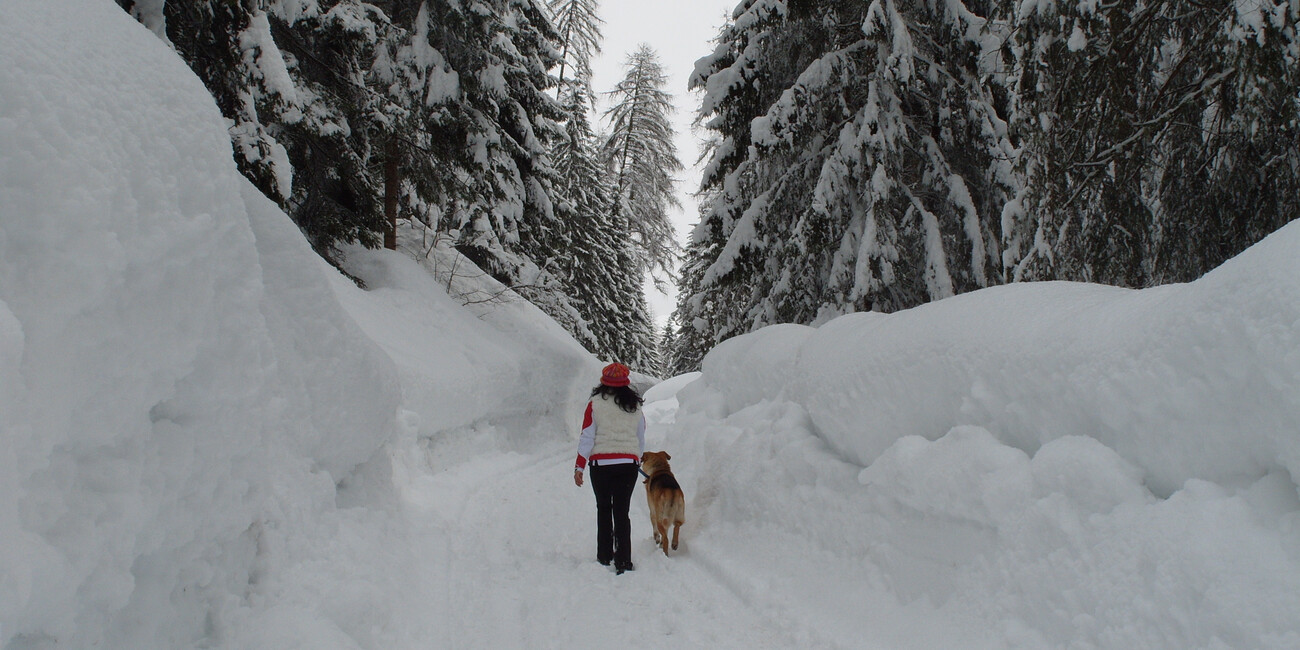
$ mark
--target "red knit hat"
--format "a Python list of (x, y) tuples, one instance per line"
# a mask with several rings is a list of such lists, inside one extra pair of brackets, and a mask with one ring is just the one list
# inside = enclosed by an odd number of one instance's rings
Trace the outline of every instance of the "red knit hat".
[(601, 381), (602, 384), (613, 387), (621, 387), (630, 385), (630, 371), (628, 367), (620, 363), (611, 363), (603, 369)]

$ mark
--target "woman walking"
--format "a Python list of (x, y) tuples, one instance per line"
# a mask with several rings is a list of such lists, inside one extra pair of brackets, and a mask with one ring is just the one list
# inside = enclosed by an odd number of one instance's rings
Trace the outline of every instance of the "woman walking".
[(644, 451), (645, 421), (640, 407), (644, 400), (630, 387), (629, 368), (618, 362), (604, 367), (600, 384), (593, 389), (584, 417), (574, 475), (575, 485), (582, 486), (584, 470), (590, 464), (592, 486), (597, 502), (597, 561), (607, 566), (612, 562), (618, 575), (634, 569), (631, 556), (629, 505), (636, 482), (640, 458)]

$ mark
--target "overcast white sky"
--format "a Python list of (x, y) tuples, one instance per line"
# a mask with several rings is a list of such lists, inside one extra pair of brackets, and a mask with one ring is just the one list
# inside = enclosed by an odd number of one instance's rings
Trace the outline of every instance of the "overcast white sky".
[[(698, 136), (690, 130), (699, 97), (687, 91), (688, 80), (696, 60), (712, 52), (712, 40), (738, 0), (601, 0), (600, 11), (604, 20), (602, 52), (593, 63), (593, 87), (599, 94), (608, 91), (625, 75), (624, 63), (627, 55), (643, 42), (655, 49), (669, 76), (668, 92), (672, 93), (678, 110), (675, 119), (679, 157), (687, 168), (680, 176), (679, 190), (683, 210), (672, 218), (678, 232), (678, 240), (684, 244), (690, 228), (698, 221), (696, 205), (689, 195), (698, 188), (700, 171), (695, 162), (699, 155)], [(657, 323), (662, 326), (676, 306), (676, 289), (669, 294), (659, 293), (648, 281), (646, 290), (648, 302)]]

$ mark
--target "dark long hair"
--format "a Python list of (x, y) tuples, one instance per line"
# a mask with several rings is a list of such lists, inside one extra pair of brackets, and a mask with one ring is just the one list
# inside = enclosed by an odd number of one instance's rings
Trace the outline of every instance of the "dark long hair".
[(612, 396), (618, 406), (626, 412), (633, 413), (640, 407), (644, 400), (636, 391), (629, 386), (614, 387), (603, 384), (599, 384), (593, 390), (591, 395), (594, 399), (597, 395), (606, 396)]

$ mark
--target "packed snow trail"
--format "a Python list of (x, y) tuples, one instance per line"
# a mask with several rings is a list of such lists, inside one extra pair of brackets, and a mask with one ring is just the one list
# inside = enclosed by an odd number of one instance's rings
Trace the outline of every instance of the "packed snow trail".
[[(518, 436), (491, 425), (461, 428), (426, 440), (406, 463), (420, 466), (403, 489), (404, 509), (411, 520), (422, 583), (437, 585), (427, 611), (440, 622), (436, 647), (656, 647), (775, 648), (779, 647), (866, 648), (940, 647), (959, 638), (967, 648), (998, 647), (933, 619), (930, 605), (898, 606), (852, 545), (839, 538), (820, 539), (808, 533), (853, 523), (827, 491), (808, 501), (821, 512), (809, 512), (809, 525), (783, 528), (783, 519), (758, 515), (740, 524), (716, 515), (717, 486), (700, 478), (710, 462), (672, 449), (688, 447), (667, 439), (691, 434), (675, 429), (675, 399), (648, 403), (648, 449), (671, 449), (674, 470), (687, 492), (688, 506), (680, 549), (666, 557), (654, 546), (642, 485), (638, 484), (631, 510), (636, 571), (619, 576), (594, 560), (595, 516), (590, 486), (574, 487), (570, 470), (575, 447), (571, 441), (551, 441), (526, 452), (512, 451), (503, 441)], [(827, 474), (820, 480), (856, 484), (857, 468), (825, 456)]]
[[(430, 613), (450, 626), (437, 647), (730, 647), (797, 646), (814, 634), (797, 621), (771, 617), (726, 588), (692, 553), (689, 530), (680, 550), (668, 558), (656, 550), (651, 539), (643, 493), (639, 488), (632, 505), (635, 571), (619, 576), (594, 561), (595, 522), (594, 503), (589, 486), (577, 487), (571, 481), (572, 444), (555, 443), (533, 454), (502, 453), (483, 456), (417, 478), (406, 491), (405, 500), (415, 524), (414, 535), (429, 545), (417, 554), (430, 558), (423, 579), (439, 585), (439, 601), (427, 603)], [(437, 455), (437, 443), (428, 452)]]
[[(602, 647), (611, 643), (646, 648), (670, 642), (685, 647), (836, 647), (836, 643), (763, 597), (754, 580), (729, 567), (723, 556), (746, 539), (694, 539), (693, 528), (707, 509), (692, 493), (694, 460), (674, 457), (673, 468), (687, 490), (688, 506), (680, 549), (667, 558), (654, 547), (642, 485), (638, 484), (631, 507), (635, 571), (619, 576), (595, 562), (595, 504), (590, 485), (574, 486), (572, 472), (580, 414), (602, 366), (533, 306), (518, 300), (466, 309), (430, 277), (456, 253), (440, 249), (418, 262), (404, 255), (349, 248), (348, 270), (367, 282), (366, 292), (337, 279), (334, 285), (341, 301), (396, 363), (412, 431), (393, 447), (394, 480), (407, 524), (404, 537), (417, 561), (409, 571), (417, 575), (424, 629), (437, 630), (434, 647)], [(648, 406), (648, 447), (665, 448), (675, 413), (672, 400)], [(452, 289), (464, 295), (498, 290), (489, 277), (465, 277)], [(421, 232), (403, 228), (399, 239), (406, 250), (424, 251)], [(407, 643), (406, 633), (387, 635), (382, 630), (369, 637)], [(412, 616), (409, 606), (397, 618)]]

